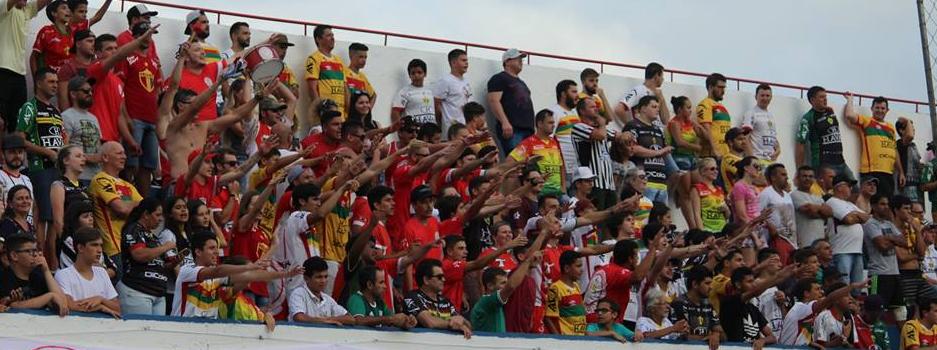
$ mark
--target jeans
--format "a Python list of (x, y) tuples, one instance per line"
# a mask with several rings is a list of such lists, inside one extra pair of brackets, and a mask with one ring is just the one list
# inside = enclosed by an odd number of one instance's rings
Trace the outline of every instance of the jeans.
[[(164, 316), (166, 311), (166, 298), (153, 296), (133, 289), (120, 282), (116, 288), (120, 297), (121, 313), (125, 315), (130, 314), (155, 315)], [(185, 297), (183, 296), (175, 296), (178, 297)]]
[(499, 129), (497, 134), (501, 145), (502, 155), (505, 156), (511, 152), (519, 143), (534, 133), (530, 131), (524, 130), (519, 130), (515, 129), (513, 134), (511, 138), (507, 139), (503, 138)]
[[(155, 125), (150, 123), (135, 119), (131, 119), (133, 128), (132, 132), (134, 140), (141, 148), (142, 154), (138, 156), (128, 156), (126, 163), (128, 167), (140, 167), (148, 169), (156, 169), (159, 161), (159, 147), (156, 132)], [(139, 189), (143, 192), (147, 189)]]
[(679, 170), (690, 171), (694, 169), (696, 165), (696, 158), (693, 156), (677, 155), (673, 155), (675, 156), (670, 157), (674, 161), (676, 165)]
[(657, 202), (666, 204), (668, 201), (668, 192), (665, 184), (663, 189), (655, 188), (648, 186), (645, 190), (643, 195), (651, 201), (657, 203)]
[(838, 271), (843, 274), (843, 282), (848, 284), (858, 282), (863, 280), (863, 255), (860, 253), (849, 253), (845, 254), (833, 254), (833, 261)]

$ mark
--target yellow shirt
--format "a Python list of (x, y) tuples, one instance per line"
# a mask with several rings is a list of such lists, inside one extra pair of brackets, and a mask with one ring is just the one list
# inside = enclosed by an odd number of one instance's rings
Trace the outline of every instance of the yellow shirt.
[(730, 282), (730, 278), (720, 273), (713, 277), (713, 279), (709, 296), (710, 303), (713, 307), (713, 309), (717, 314), (720, 309), (720, 297), (726, 295), (728, 286)]
[(704, 147), (703, 155), (710, 156), (724, 156), (730, 152), (725, 139), (726, 132), (731, 128), (731, 118), (726, 108), (720, 103), (708, 97), (699, 102), (697, 109), (697, 118), (700, 124), (704, 125), (709, 124), (711, 135), (714, 141), (716, 148), (715, 150), (707, 149), (710, 147)]
[(317, 88), (320, 98), (327, 98), (335, 101), (342, 115), (343, 121), (346, 114), (345, 101), (347, 90), (347, 82), (345, 72), (344, 64), (340, 57), (333, 55), (328, 57), (318, 50), (308, 56), (305, 62), (306, 71), (305, 78), (307, 80), (313, 79), (317, 81)]
[[(350, 192), (345, 192), (341, 197), (335, 207), (326, 215), (324, 219), (316, 223), (317, 232), (321, 235), (320, 244), (322, 256), (325, 260), (340, 262), (344, 261), (347, 254), (346, 247), (350, 234), (350, 225), (352, 197)], [(334, 181), (337, 177), (331, 177), (322, 187), (323, 193), (333, 190), (335, 185)]]
[(344, 71), (350, 97), (359, 92), (366, 92), (370, 96), (374, 96), (375, 92), (372, 86), (364, 72), (360, 70), (356, 73), (349, 68), (346, 67)]
[(571, 286), (566, 284), (561, 279), (550, 285), (547, 294), (545, 316), (558, 319), (560, 333), (564, 335), (585, 335), (586, 325), (586, 313), (582, 295), (578, 283), (574, 282)]
[(732, 185), (733, 187), (735, 180), (736, 182), (737, 170), (736, 163), (744, 158), (741, 156), (730, 152), (725, 154), (722, 160), (720, 172), (724, 182), (727, 193), (731, 193)]
[[(259, 221), (258, 225), (261, 230), (268, 239), (272, 239), (276, 224), (275, 219), (276, 206), (275, 199), (275, 194), (271, 194), (270, 198), (263, 198), (264, 203), (259, 214)], [(249, 188), (253, 190), (262, 191), (269, 185), (269, 181), (275, 174), (267, 175), (267, 167), (262, 167), (254, 171), (249, 177)]]
[(926, 347), (937, 345), (937, 325), (927, 328), (918, 320), (911, 319), (907, 321), (902, 327), (901, 332), (900, 349), (906, 349), (911, 346)]
[(868, 116), (859, 116), (857, 127), (861, 129), (859, 133), (861, 143), (860, 173), (882, 172), (890, 174), (894, 173), (897, 154), (896, 145), (896, 131), (893, 125), (887, 122), (877, 120)]
[(0, 3), (0, 34), (0, 49), (0, 68), (7, 69), (22, 75), (26, 75), (27, 69), (25, 55), (28, 43), (27, 43), (29, 32), (29, 21), (37, 15), (37, 1), (33, 0), (28, 1), (26, 6), (21, 9), (14, 7), (8, 10), (8, 2), (12, 2), (16, 0), (7, 0)]
[(87, 191), (93, 202), (93, 211), (95, 227), (101, 231), (103, 242), (103, 251), (108, 256), (119, 254), (121, 250), (121, 231), (125, 223), (125, 218), (118, 215), (110, 208), (110, 203), (115, 200), (138, 202), (143, 199), (134, 186), (130, 183), (101, 171), (93, 177)]

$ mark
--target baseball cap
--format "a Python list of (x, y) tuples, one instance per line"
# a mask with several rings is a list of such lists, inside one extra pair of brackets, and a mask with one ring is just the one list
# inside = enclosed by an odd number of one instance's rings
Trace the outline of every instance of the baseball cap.
[(428, 186), (424, 185), (420, 185), (411, 191), (411, 202), (417, 202), (424, 199), (434, 197), (432, 190)]
[(510, 59), (518, 58), (522, 58), (527, 56), (527, 54), (519, 51), (518, 49), (514, 48), (510, 48), (503, 53), (502, 58), (502, 62), (506, 61)]
[(272, 44), (274, 45), (281, 46), (286, 46), (291, 47), (296, 45), (294, 44), (289, 42), (289, 41), (287, 36), (283, 34), (277, 34)]
[(90, 37), (93, 38), (96, 36), (88, 29), (84, 29), (73, 32), (73, 43), (69, 51), (73, 54), (76, 53), (77, 47), (76, 49), (77, 42), (78, 42)]
[[(187, 160), (190, 165), (195, 159), (197, 157), (201, 154), (201, 150), (196, 149), (198, 150), (193, 150), (188, 156)], [(213, 158), (214, 154), (210, 153), (205, 156), (204, 161), (209, 161)]]
[(870, 183), (870, 182), (876, 184), (874, 185), (878, 185), (879, 183), (879, 179), (874, 177), (866, 178), (866, 179), (860, 182), (863, 184)]
[(260, 104), (260, 110), (264, 111), (267, 110), (277, 110), (286, 109), (287, 105), (279, 101), (275, 98), (271, 96), (267, 96), (263, 98)]
[(884, 310), (884, 303), (882, 297), (874, 294), (866, 296), (863, 300), (863, 309), (870, 311), (879, 311)]
[(725, 141), (729, 142), (744, 134), (748, 134), (750, 130), (743, 129), (738, 127), (732, 127), (726, 132), (725, 137)]
[(135, 17), (148, 16), (155, 16), (159, 13), (155, 11), (151, 11), (143, 4), (139, 4), (130, 8), (127, 13), (127, 18), (130, 19)]
[(572, 178), (572, 182), (575, 183), (580, 180), (590, 180), (596, 178), (596, 176), (593, 172), (590, 167), (579, 167), (575, 169)]
[(305, 168), (301, 166), (294, 166), (289, 169), (289, 170), (286, 177), (287, 181), (287, 183), (291, 183), (300, 176), (302, 175), (302, 174), (305, 170)]
[(68, 91), (75, 91), (79, 89), (86, 83), (91, 84), (89, 85), (94, 85), (95, 81), (93, 78), (89, 78), (81, 75), (77, 75), (73, 77), (68, 81)]
[(205, 15), (205, 12), (201, 10), (191, 10), (186, 16), (186, 28), (184, 32), (184, 34), (188, 35), (191, 34), (190, 24), (195, 21), (201, 16)]
[(21, 149), (25, 148), (25, 140), (21, 137), (17, 135), (13, 134), (8, 134), (3, 137), (2, 142), (2, 147), (4, 150), (11, 149)]
[(853, 186), (857, 184), (857, 181), (844, 174), (839, 174), (834, 177), (832, 182), (834, 187), (844, 182), (848, 184), (849, 186)]
[(53, 13), (57, 10), (59, 6), (63, 5), (67, 6), (67, 2), (63, 0), (54, 0), (46, 6), (46, 14), (49, 21), (54, 22), (53, 15)]

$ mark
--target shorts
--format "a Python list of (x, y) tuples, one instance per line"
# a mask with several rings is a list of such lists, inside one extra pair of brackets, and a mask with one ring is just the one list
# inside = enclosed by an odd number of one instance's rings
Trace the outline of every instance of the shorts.
[(871, 283), (869, 290), (869, 295), (879, 295), (886, 307), (896, 307), (904, 305), (904, 301), (900, 292), (901, 292), (900, 284), (901, 276), (899, 275), (874, 275), (870, 277)]
[(28, 176), (33, 186), (33, 195), (38, 211), (37, 216), (42, 221), (49, 222), (53, 221), (52, 214), (50, 193), (52, 183), (58, 179), (59, 175), (59, 171), (55, 167), (36, 171), (30, 171)]
[(146, 169), (156, 169), (159, 161), (159, 145), (154, 124), (135, 119), (131, 119), (133, 128), (132, 133), (134, 140), (141, 148), (142, 152), (140, 156), (131, 156), (128, 149), (127, 167), (142, 167)]
[(696, 157), (689, 155), (673, 155), (673, 159), (679, 169), (679, 170), (688, 171), (694, 170), (696, 163)]
[(900, 270), (900, 287), (906, 305), (916, 305), (919, 298), (933, 298), (937, 297), (937, 293), (930, 286), (924, 278), (921, 270)]

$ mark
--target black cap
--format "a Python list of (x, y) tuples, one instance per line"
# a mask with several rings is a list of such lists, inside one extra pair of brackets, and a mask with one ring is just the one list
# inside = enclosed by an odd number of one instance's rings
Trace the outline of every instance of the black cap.
[(3, 137), (2, 142), (2, 147), (4, 150), (13, 149), (22, 149), (26, 148), (24, 139), (18, 135), (12, 134), (8, 134)]
[(839, 174), (835, 176), (834, 177), (832, 183), (834, 187), (843, 182), (848, 183), (849, 186), (853, 186), (857, 184), (857, 181), (853, 179), (845, 174)]
[(748, 130), (743, 129), (738, 127), (732, 127), (726, 132), (725, 137), (725, 142), (729, 142), (744, 134), (748, 134)]
[(137, 17), (146, 16), (155, 16), (159, 13), (155, 11), (151, 11), (143, 4), (139, 4), (130, 8), (127, 13), (127, 18), (129, 19)]
[(92, 38), (96, 37), (90, 29), (84, 29), (73, 32), (73, 44), (70, 49), (70, 53), (75, 54), (77, 50), (76, 46), (78, 42), (90, 37)]
[(53, 15), (54, 11), (56, 11), (59, 6), (63, 5), (67, 6), (67, 2), (63, 0), (54, 0), (46, 6), (46, 15), (50, 22), (54, 22)]
[(434, 197), (433, 193), (429, 186), (425, 185), (420, 185), (412, 190), (410, 199), (411, 203), (419, 201), (423, 199)]

